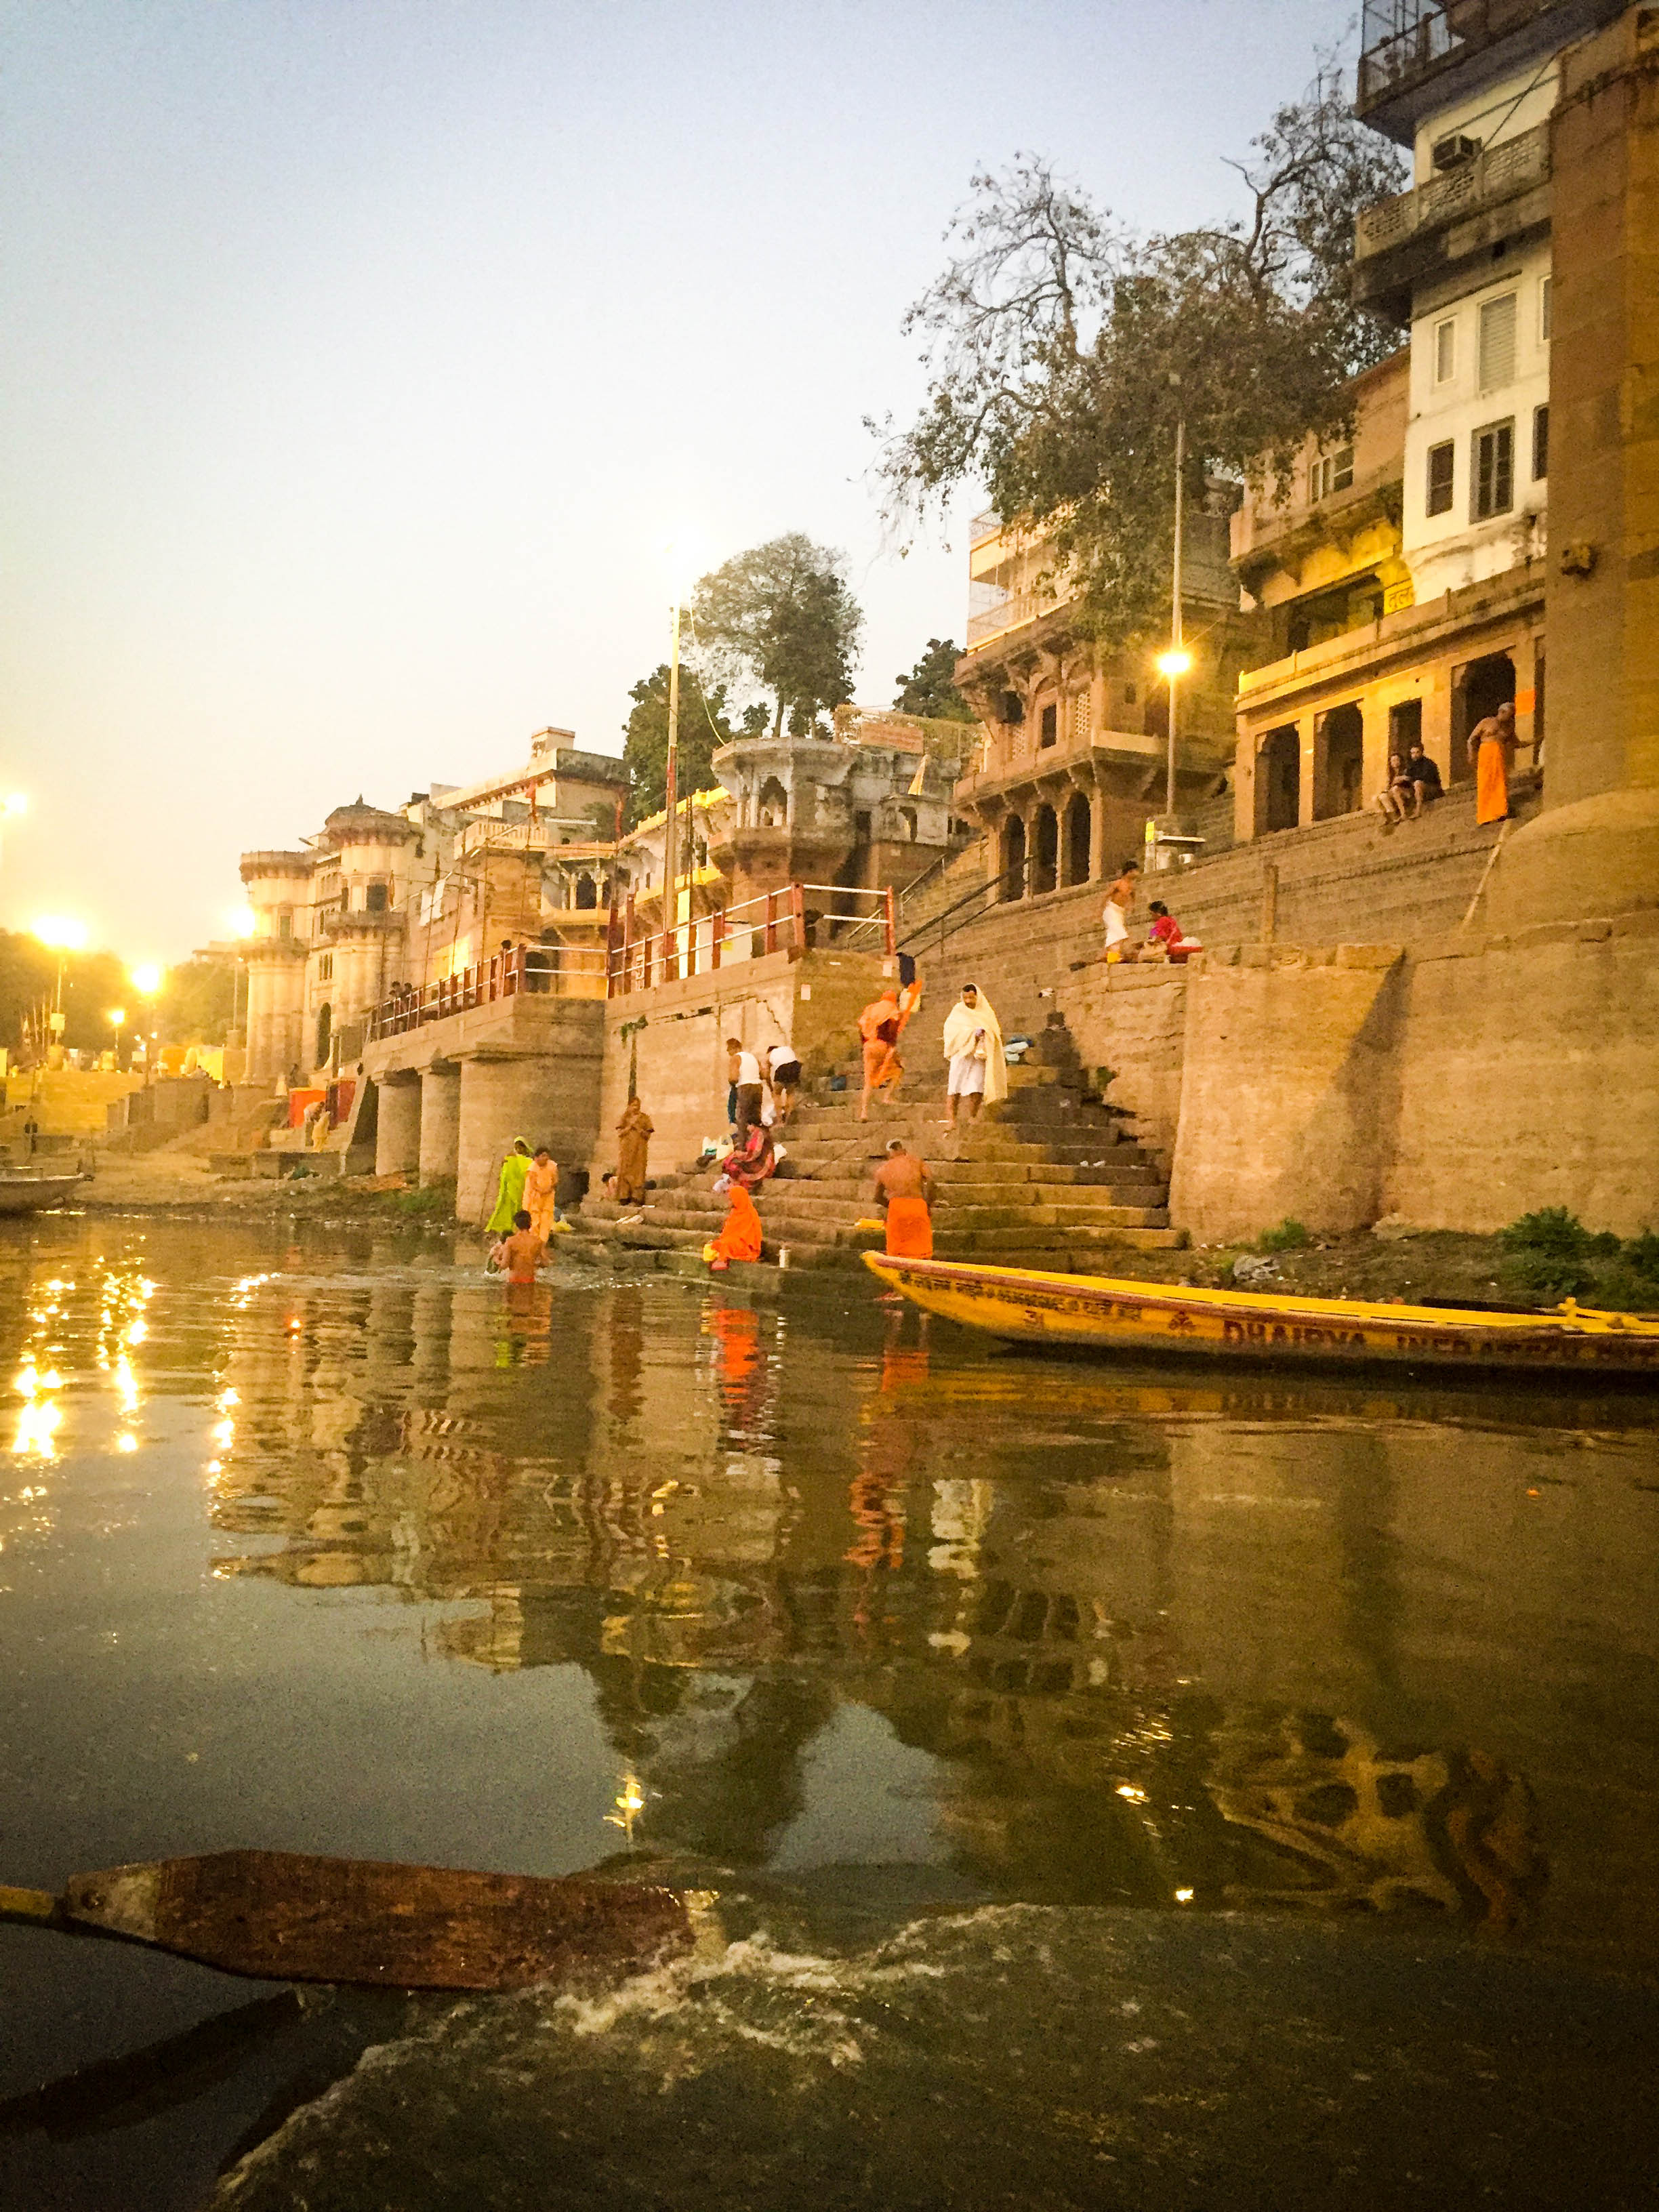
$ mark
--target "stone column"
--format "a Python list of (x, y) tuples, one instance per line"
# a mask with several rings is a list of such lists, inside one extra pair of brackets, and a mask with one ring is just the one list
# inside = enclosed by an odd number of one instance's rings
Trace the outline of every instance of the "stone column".
[(422, 1158), (422, 1082), (418, 1073), (399, 1073), (380, 1079), (378, 1088), (374, 1173), (384, 1176), (418, 1168)]
[(1546, 614), (1550, 688), (1542, 812), (1509, 838), (1493, 872), (1485, 921), (1496, 932), (1540, 921), (1597, 917), (1651, 903), (1659, 896), (1659, 22), (1651, 9), (1633, 7), (1601, 33), (1565, 51), (1552, 131), (1553, 283), (1548, 554)]
[(1310, 713), (1298, 718), (1297, 724), (1299, 751), (1298, 826), (1305, 826), (1316, 819), (1318, 763), (1317, 751), (1318, 739), (1317, 714)]
[(424, 1070), (421, 1074), (418, 1162), (420, 1185), (423, 1187), (457, 1178), (461, 1072), (458, 1064), (440, 1061)]
[(458, 1138), (457, 1218), (467, 1224), (482, 1220), (490, 1208), (500, 1164), (516, 1137), (524, 1136), (532, 1147), (552, 1139), (546, 1126), (551, 1103), (548, 1060), (539, 1056), (534, 1059), (468, 1059), (461, 1064)]

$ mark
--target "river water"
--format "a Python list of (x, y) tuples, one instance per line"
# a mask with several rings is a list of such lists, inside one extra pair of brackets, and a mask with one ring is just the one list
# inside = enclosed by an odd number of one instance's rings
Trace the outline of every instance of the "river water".
[(11, 1395), (0, 1505), (0, 1880), (55, 1888), (74, 1870), (241, 1844), (555, 1874), (619, 1858), (714, 1896), (699, 1956), (603, 1999), (291, 1997), (131, 1948), (0, 1930), (0, 2203), (33, 2207), (386, 2208), (738, 2205), (1208, 2204), (1649, 2203), (1650, 2076), (1659, 2050), (1659, 1401), (1154, 1372), (1013, 1353), (878, 1301), (865, 1279), (786, 1279), (768, 1297), (573, 1262), (533, 1293), (508, 1293), (433, 1239), (69, 1218), (8, 1228), (0, 1251), (0, 1330)]

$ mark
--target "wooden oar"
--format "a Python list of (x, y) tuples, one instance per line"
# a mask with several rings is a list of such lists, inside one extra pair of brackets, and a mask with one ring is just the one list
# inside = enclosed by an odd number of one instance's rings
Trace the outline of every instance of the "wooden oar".
[(248, 1850), (140, 1863), (72, 1878), (62, 1894), (0, 1887), (0, 1921), (140, 1942), (233, 1973), (276, 1981), (315, 1981), (414, 1990), (505, 1990), (548, 1979), (580, 1981), (600, 1972), (630, 1971), (690, 1948), (693, 1935), (685, 1905), (668, 1890), (572, 1877), (552, 1879)]

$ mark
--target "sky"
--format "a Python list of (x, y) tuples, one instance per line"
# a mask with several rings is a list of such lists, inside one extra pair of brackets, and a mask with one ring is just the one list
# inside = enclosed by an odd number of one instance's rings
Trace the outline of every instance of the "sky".
[(883, 531), (866, 417), (908, 416), (925, 387), (902, 314), (944, 264), (943, 234), (975, 172), (1034, 150), (1127, 223), (1182, 225), (1229, 210), (1237, 187), (1224, 165), (1312, 76), (1319, 48), (1354, 43), (1343, 0), (0, 0), (0, 789), (28, 795), (0, 851), (0, 927), (67, 911), (128, 958), (175, 958), (224, 931), (243, 848), (289, 846), (359, 792), (381, 805), (516, 764), (550, 723), (593, 750), (620, 751), (630, 686), (666, 656), (668, 541), (691, 538), (714, 563), (788, 529), (843, 550), (867, 620), (856, 697), (879, 706), (932, 636), (963, 635), (968, 514), (905, 550)]

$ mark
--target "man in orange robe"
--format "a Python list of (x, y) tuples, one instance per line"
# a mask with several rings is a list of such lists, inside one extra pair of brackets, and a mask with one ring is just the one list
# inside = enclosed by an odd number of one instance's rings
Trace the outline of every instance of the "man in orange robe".
[(863, 1008), (858, 1020), (863, 1059), (863, 1086), (858, 1119), (867, 1120), (871, 1101), (876, 1091), (885, 1086), (896, 1091), (903, 1072), (896, 1048), (903, 1021), (897, 988), (889, 985), (878, 999)]
[(1491, 715), (1478, 723), (1468, 737), (1468, 757), (1476, 775), (1477, 823), (1482, 824), (1506, 819), (1510, 813), (1508, 777), (1518, 741), (1515, 732), (1515, 710), (1512, 702), (1505, 702)]
[(888, 1256), (932, 1258), (933, 1250), (931, 1216), (934, 1184), (924, 1162), (908, 1150), (901, 1139), (895, 1138), (887, 1144), (887, 1158), (877, 1171), (874, 1181), (876, 1201), (886, 1216), (885, 1250)]

